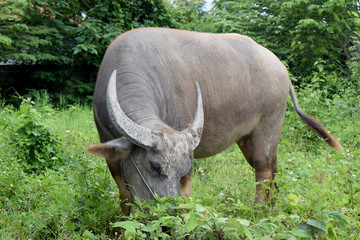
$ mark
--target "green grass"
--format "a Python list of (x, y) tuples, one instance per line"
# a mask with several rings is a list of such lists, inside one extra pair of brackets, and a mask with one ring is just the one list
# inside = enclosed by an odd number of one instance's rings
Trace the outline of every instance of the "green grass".
[[(118, 191), (104, 160), (87, 154), (84, 150), (86, 146), (99, 141), (90, 107), (72, 106), (65, 109), (57, 109), (45, 102), (29, 103), (33, 121), (40, 123), (31, 129), (35, 134), (46, 128), (53, 137), (59, 139), (60, 147), (56, 152), (48, 151), (55, 156), (52, 164), (44, 170), (40, 167), (30, 170), (24, 162), (25, 156), (14, 151), (15, 147), (25, 143), (32, 134), (10, 143), (23, 123), (19, 120), (28, 114), (24, 109), (20, 110), (5, 105), (0, 112), (0, 239), (117, 239), (128, 238), (147, 239), (159, 237), (176, 239), (356, 239), (360, 234), (360, 154), (359, 150), (360, 128), (359, 96), (350, 89), (329, 99), (321, 97), (321, 92), (314, 89), (306, 89), (298, 94), (300, 104), (304, 111), (317, 118), (341, 141), (347, 152), (340, 155), (331, 149), (302, 123), (289, 103), (278, 151), (279, 171), (275, 178), (278, 188), (273, 201), (263, 205), (253, 205), (255, 191), (254, 172), (235, 145), (218, 155), (205, 159), (195, 160), (195, 168), (193, 178), (193, 194), (192, 199), (181, 200), (175, 197), (164, 199), (157, 203), (140, 203), (135, 208), (135, 214), (126, 219), (122, 214), (118, 199)], [(45, 148), (51, 141), (43, 141)]]

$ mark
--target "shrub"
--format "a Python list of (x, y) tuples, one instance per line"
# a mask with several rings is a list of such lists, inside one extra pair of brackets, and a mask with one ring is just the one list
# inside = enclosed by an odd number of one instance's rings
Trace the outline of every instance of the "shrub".
[(25, 172), (39, 173), (48, 168), (51, 169), (61, 163), (59, 148), (61, 144), (60, 140), (57, 136), (53, 134), (52, 130), (44, 124), (41, 120), (44, 116), (33, 106), (34, 102), (28, 99), (23, 98), (20, 106), (17, 111), (9, 109), (7, 110), (12, 113), (2, 119), (3, 123), (3, 129), (8, 130), (9, 140), (8, 138), (9, 144), (14, 152), (13, 156), (23, 165)]

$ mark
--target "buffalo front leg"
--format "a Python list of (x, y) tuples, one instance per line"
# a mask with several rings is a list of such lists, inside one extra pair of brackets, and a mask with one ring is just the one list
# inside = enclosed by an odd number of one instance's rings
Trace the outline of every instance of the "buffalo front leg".
[(185, 199), (186, 195), (190, 196), (191, 198), (192, 192), (192, 187), (191, 189), (192, 180), (193, 164), (192, 165), (190, 171), (184, 176), (180, 179), (180, 193), (182, 198)]
[(127, 185), (123, 176), (121, 169), (120, 164), (116, 162), (114, 163), (113, 161), (106, 159), (110, 171), (118, 187), (119, 191), (119, 198), (121, 202), (121, 207), (124, 214), (127, 215), (129, 212), (130, 207), (126, 205), (126, 203), (131, 201), (131, 195), (129, 190), (127, 190)]

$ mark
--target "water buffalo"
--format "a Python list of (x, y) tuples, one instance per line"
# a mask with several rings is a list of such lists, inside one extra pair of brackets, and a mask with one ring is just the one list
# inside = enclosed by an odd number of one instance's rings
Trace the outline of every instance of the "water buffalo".
[[(191, 195), (191, 186), (193, 166), (192, 162), (193, 158), (204, 158), (217, 154), (236, 142), (250, 165), (255, 169), (255, 178), (257, 182), (255, 202), (262, 202), (271, 196), (262, 183), (264, 180), (273, 179), (277, 170), (277, 147), (282, 127), (287, 101), (289, 93), (299, 116), (334, 148), (342, 152), (342, 146), (316, 121), (300, 111), (286, 68), (275, 55), (246, 36), (235, 34), (220, 34), (198, 33), (173, 29), (151, 28), (131, 30), (119, 36), (108, 48), (100, 66), (95, 89), (93, 103), (94, 116), (101, 143), (92, 145), (87, 148), (90, 153), (105, 157), (107, 163), (120, 191), (120, 198), (130, 200), (136, 195), (141, 199), (155, 198), (157, 193), (160, 197), (176, 194), (183, 195)], [(273, 189), (275, 184), (265, 181)]]

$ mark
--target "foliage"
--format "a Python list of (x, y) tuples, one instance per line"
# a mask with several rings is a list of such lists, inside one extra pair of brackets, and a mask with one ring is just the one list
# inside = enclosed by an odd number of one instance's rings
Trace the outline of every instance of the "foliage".
[(353, 57), (350, 50), (356, 43), (360, 37), (353, 31), (358, 31), (360, 27), (359, 9), (359, 1), (329, 0), (321, 0), (311, 1), (307, 0), (295, 1), (282, 0), (280, 1), (265, 1), (261, 0), (257, 1), (238, 1), (216, 0), (214, 8), (207, 17), (208, 27), (208, 31), (217, 32), (234, 32), (243, 34), (252, 37), (261, 44), (273, 51), (280, 58), (288, 61), (292, 73), (300, 77), (308, 77), (316, 68), (315, 63), (320, 60), (326, 62), (324, 67), (328, 73), (335, 71), (347, 75), (349, 74), (349, 66), (345, 63)]
[[(51, 99), (47, 98), (45, 93), (33, 93), (33, 101), (25, 99), (22, 108), (17, 109), (5, 104), (0, 110), (1, 127), (0, 136), (0, 239), (7, 239), (188, 239), (356, 239), (360, 233), (359, 217), (360, 181), (360, 172), (357, 166), (360, 160), (359, 126), (360, 116), (358, 104), (360, 100), (356, 90), (349, 86), (345, 86), (332, 93), (332, 98), (328, 98), (326, 91), (334, 91), (320, 87), (325, 78), (335, 82), (337, 76), (328, 76), (323, 73), (319, 73), (313, 83), (306, 86), (301, 91), (297, 90), (299, 103), (303, 111), (317, 118), (330, 130), (333, 135), (338, 137), (347, 151), (343, 154), (337, 154), (301, 123), (292, 105), (288, 106), (278, 152), (279, 170), (275, 179), (278, 189), (275, 193), (275, 199), (263, 205), (253, 205), (255, 191), (254, 172), (235, 145), (218, 155), (207, 159), (194, 160), (193, 187), (193, 198), (180, 199), (176, 196), (152, 201), (141, 202), (137, 200), (133, 205), (133, 214), (127, 217), (122, 214), (118, 198), (118, 191), (104, 160), (84, 153), (84, 148), (90, 144), (98, 141), (91, 108), (78, 105), (69, 106), (60, 110), (50, 105)], [(32, 120), (39, 120), (45, 128), (52, 126), (51, 136), (58, 138), (57, 157), (66, 164), (55, 163), (53, 168), (44, 167), (36, 174), (31, 173), (10, 144), (10, 137), (24, 122), (16, 119), (21, 115), (23, 119), (30, 115)], [(24, 143), (27, 136), (19, 140)], [(49, 163), (39, 162), (44, 165)]]
[(76, 44), (72, 50), (74, 55), (77, 59), (76, 64), (81, 64), (84, 62), (89, 65), (99, 66), (103, 55), (107, 47), (117, 36), (126, 31), (134, 28), (145, 27), (172, 27), (172, 17), (170, 14), (171, 7), (166, 1), (160, 0), (146, 0), (144, 1), (130, 0), (113, 1), (109, 0), (105, 1), (94, 0), (90, 1), (87, 1), (86, 7), (83, 8), (86, 17), (82, 23), (77, 29), (77, 33), (75, 38)]
[[(78, 25), (81, 20), (79, 17), (79, 5), (74, 1), (32, 0), (25, 0), (21, 1), (7, 1), (1, 2), (1, 10), (4, 14), (0, 20), (0, 37), (5, 36), (9, 41), (5, 44), (0, 44), (1, 52), (0, 61), (7, 64), (0, 67), (0, 84), (6, 93), (8, 89), (13, 88), (22, 94), (26, 94), (29, 89), (48, 89), (49, 93), (61, 94), (64, 90), (66, 95), (71, 93), (80, 97), (85, 97), (77, 91), (68, 87), (68, 78), (72, 81), (75, 76), (79, 82), (87, 83), (91, 79), (88, 75), (80, 77), (80, 74), (74, 74), (74, 72), (82, 72), (80, 68), (72, 70), (70, 65), (74, 59), (71, 49), (76, 43), (74, 39)], [(88, 66), (87, 71), (92, 70)], [(70, 73), (73, 77), (69, 77)], [(86, 94), (90, 94), (89, 90)]]
[(189, 0), (191, 1), (176, 1), (174, 2), (175, 8), (173, 12), (173, 13), (175, 20), (175, 24), (174, 26), (179, 29), (181, 29), (193, 31), (202, 31), (204, 22), (202, 20), (206, 13), (203, 9), (205, 4), (205, 1), (193, 0)]
[[(334, 75), (344, 82), (335, 85), (350, 83), (355, 89), (360, 89), (360, 82), (358, 78), (360, 70), (359, 53), (359, 35), (360, 29), (359, 0), (348, 1), (340, 0), (263, 1), (215, 0), (213, 9), (208, 12), (203, 11), (204, 1), (196, 0), (179, 1), (157, 0), (104, 1), (96, 0), (78, 1), (30, 0), (10, 1), (0, 2), (0, 80), (0, 86), (8, 99), (11, 92), (7, 90), (13, 88), (24, 96), (31, 89), (47, 89), (54, 101), (62, 101), (73, 104), (78, 101), (89, 102), (99, 65), (107, 46), (120, 34), (131, 29), (141, 27), (170, 27), (188, 30), (221, 33), (235, 32), (248, 35), (272, 51), (289, 65), (289, 69), (292, 75), (296, 76), (296, 85), (313, 82), (313, 74)], [(323, 81), (321, 87), (327, 85), (328, 81)]]
[[(224, 216), (220, 216), (211, 206), (205, 207), (202, 205), (200, 200), (194, 200), (190, 198), (184, 200), (176, 196), (161, 199), (154, 201), (150, 201), (141, 202), (137, 200), (135, 204), (131, 204), (135, 212), (128, 217), (125, 217), (123, 221), (114, 223), (112, 227), (125, 229), (120, 232), (128, 239), (155, 239), (159, 238), (192, 239), (229, 239), (236, 237), (246, 236), (251, 238), (252, 234), (248, 228), (250, 224), (249, 220), (237, 218), (229, 218)], [(270, 228), (271, 224), (267, 224), (265, 220), (263, 225)], [(218, 199), (213, 200), (218, 201)]]
[(5, 92), (10, 88), (14, 88), (23, 95), (27, 93), (28, 89), (47, 89), (49, 94), (58, 101), (60, 94), (65, 97), (67, 102), (74, 103), (80, 98), (87, 101), (92, 92), (98, 68), (107, 47), (119, 34), (131, 29), (139, 27), (174, 27), (173, 7), (166, 0), (127, 1), (101, 1), (97, 0), (77, 1), (31, 0), (12, 1), (0, 2), (0, 46), (1, 52), (0, 63), (7, 63), (6, 67), (0, 64), (0, 85)]
[(14, 111), (8, 110), (9, 112), (8, 116), (2, 120), (2, 131), (6, 130), (9, 134), (8, 143), (14, 152), (14, 158), (24, 166), (25, 172), (41, 173), (47, 169), (52, 169), (59, 166), (61, 163), (61, 151), (59, 150), (61, 142), (58, 137), (53, 134), (51, 129), (45, 126), (41, 121), (40, 114), (33, 106), (34, 102), (29, 99), (23, 98), (18, 111)]
[(205, 1), (203, 0), (176, 0), (172, 2), (177, 8), (186, 7), (194, 7), (200, 9), (204, 7), (205, 3)]
[[(22, 115), (31, 116), (41, 120), (45, 126), (50, 125), (54, 127), (52, 134), (58, 136), (59, 148), (57, 153), (61, 152), (63, 164), (55, 163), (50, 158), (46, 160), (55, 165), (51, 169), (47, 167), (48, 162), (38, 162), (39, 169), (45, 169), (34, 174), (28, 171), (28, 166), (20, 161), (21, 156), (13, 150), (13, 146), (8, 144), (10, 136), (14, 129), (0, 131), (0, 194), (0, 239), (82, 239), (82, 235), (89, 231), (93, 231), (100, 235), (110, 234), (111, 230), (107, 226), (109, 221), (118, 221), (118, 203), (115, 196), (116, 188), (110, 175), (106, 173), (106, 164), (102, 161), (93, 161), (84, 154), (84, 145), (94, 142), (95, 131), (90, 108), (74, 107), (62, 112), (54, 110), (43, 95), (37, 95), (42, 96), (29, 103), (25, 103), (27, 110), (23, 107)], [(1, 129), (5, 124), (10, 125), (17, 116), (19, 111), (7, 106), (0, 109)], [(32, 113), (26, 113), (28, 109)]]
[[(120, 229), (120, 234), (127, 239), (166, 239), (170, 238), (175, 239), (296, 239), (296, 237), (304, 237), (309, 238), (323, 236), (327, 236), (331, 239), (335, 239), (337, 235), (335, 226), (339, 224), (345, 230), (349, 222), (348, 218), (339, 212), (331, 211), (318, 212), (303, 222), (299, 221), (298, 225), (290, 231), (282, 231), (279, 226), (273, 223), (268, 219), (264, 218), (254, 222), (248, 220), (237, 216), (226, 216), (218, 210), (228, 207), (226, 202), (219, 197), (213, 199), (217, 204), (216, 206), (207, 204), (204, 200), (188, 198), (184, 200), (177, 197), (170, 197), (152, 201), (139, 202), (137, 199), (136, 204), (131, 204), (135, 212), (128, 217), (124, 217), (122, 221), (114, 223), (111, 227)], [(235, 208), (242, 205), (238, 202), (231, 206)], [(299, 203), (290, 203), (296, 205)]]
[(108, 44), (124, 31), (143, 26), (155, 26), (172, 27), (172, 16), (170, 16), (170, 5), (166, 2), (161, 0), (131, 1), (100, 1), (96, 0), (79, 2), (75, 1), (31, 0), (12, 1), (1, 2), (0, 42), (3, 52), (0, 60), (5, 62), (13, 60), (22, 64), (30, 62), (39, 63), (46, 61), (72, 61), (76, 65), (81, 65), (84, 61), (88, 65), (99, 66), (102, 57)]
[(354, 43), (354, 45), (350, 48), (349, 49), (350, 54), (352, 57), (352, 58), (348, 60), (347, 64), (351, 73), (351, 77), (353, 81), (354, 83), (355, 81), (355, 86), (358, 90), (359, 94), (360, 94), (360, 50), (360, 31), (356, 32), (355, 31), (356, 36), (353, 41)]
[(0, 61), (4, 62), (25, 64), (48, 61), (58, 61), (62, 62), (70, 60), (69, 48), (68, 36), (75, 33), (75, 25), (67, 20), (73, 16), (69, 10), (73, 7), (65, 1), (58, 2), (55, 6), (55, 1), (47, 1), (43, 0), (36, 1), (24, 0), (18, 1), (10, 0), (1, 2), (0, 23), (0, 46), (2, 50)]

